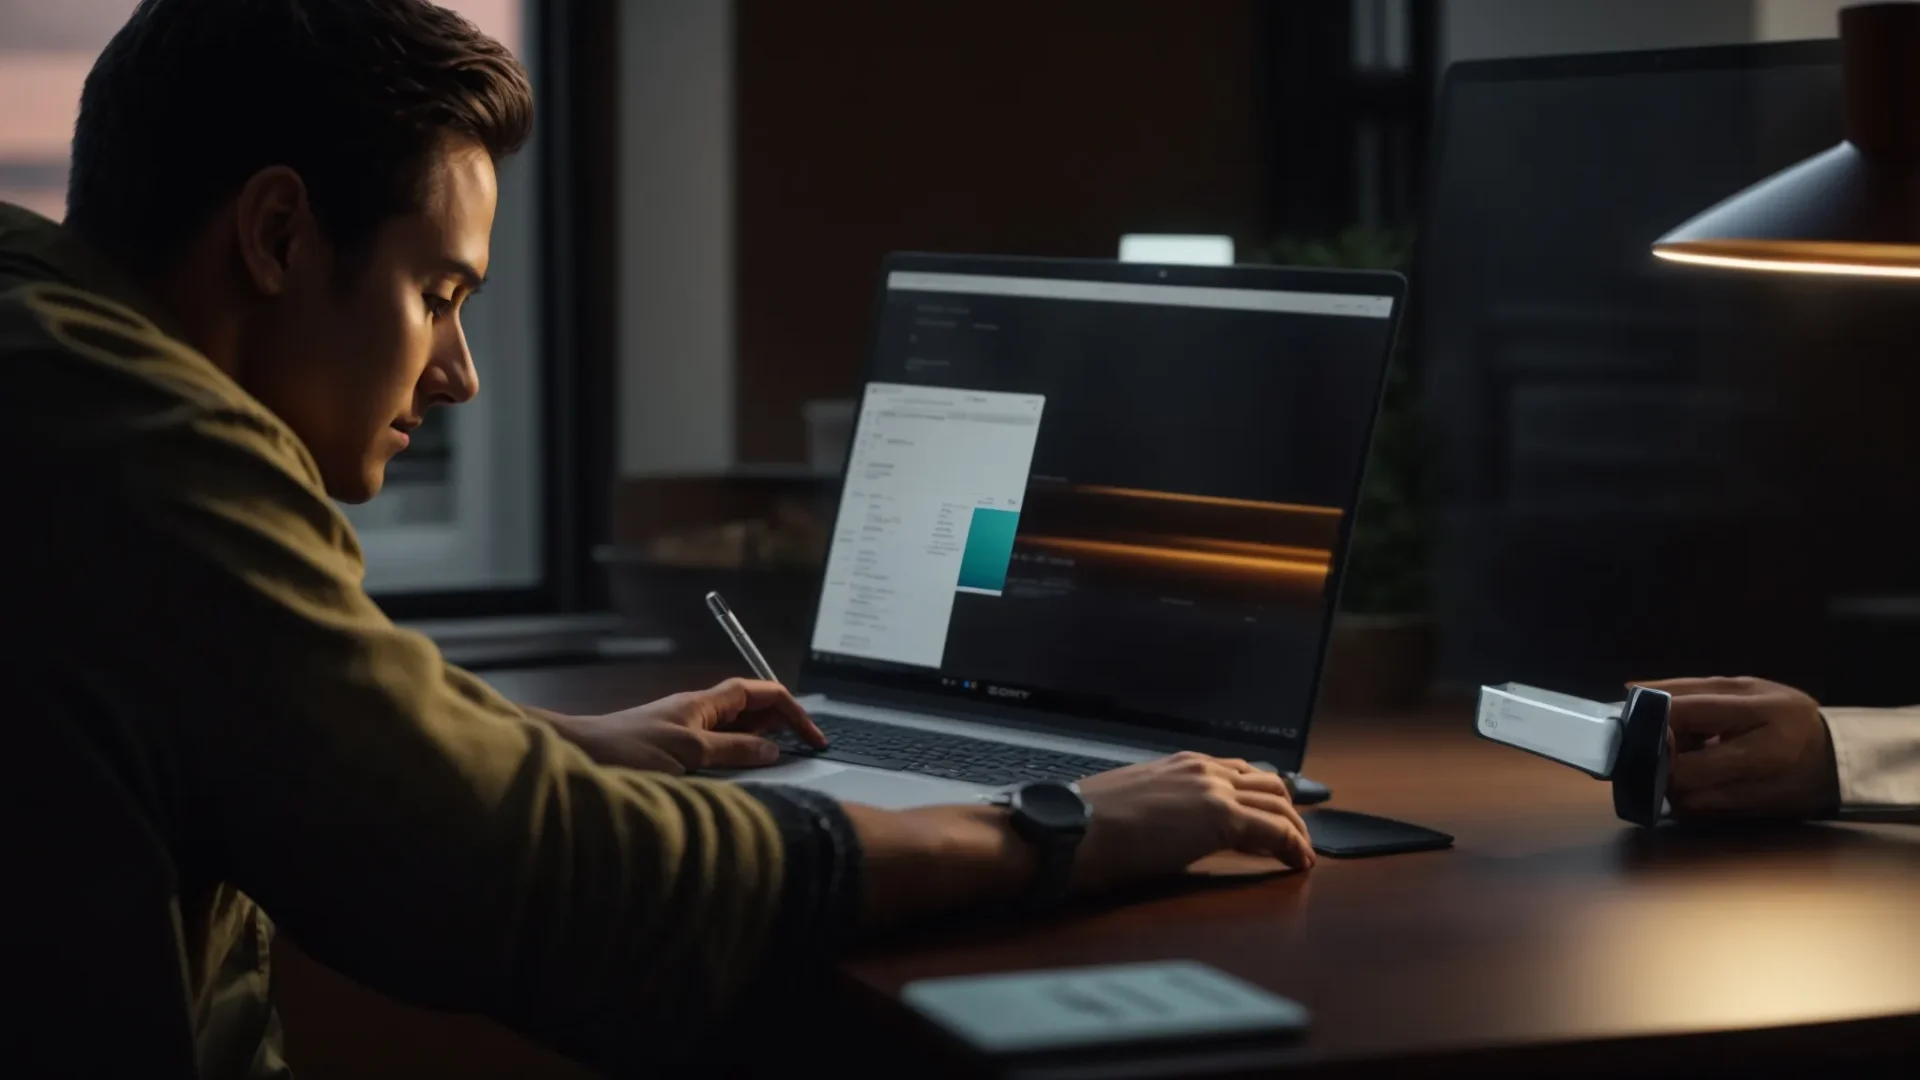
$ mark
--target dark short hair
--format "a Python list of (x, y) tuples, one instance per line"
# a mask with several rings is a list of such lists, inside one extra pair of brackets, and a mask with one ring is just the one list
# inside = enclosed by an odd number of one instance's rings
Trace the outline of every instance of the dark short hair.
[(289, 166), (304, 179), (316, 217), (334, 243), (352, 249), (384, 219), (419, 208), (423, 176), (436, 152), (454, 138), (479, 143), (496, 161), (520, 148), (532, 131), (533, 103), (526, 71), (505, 48), (454, 13), (422, 0), (144, 0), (96, 61), (85, 83), (73, 144), (68, 189), (68, 225), (92, 245), (142, 273), (161, 270), (177, 256), (191, 235), (254, 174), (273, 165)]

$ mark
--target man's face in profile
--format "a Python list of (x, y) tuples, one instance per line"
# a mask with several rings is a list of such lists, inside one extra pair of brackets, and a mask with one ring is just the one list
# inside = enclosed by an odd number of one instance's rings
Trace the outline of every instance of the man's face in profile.
[(316, 226), (303, 235), (304, 257), (288, 258), (284, 289), (248, 329), (242, 359), (246, 388), (293, 428), (315, 458), (329, 495), (346, 502), (364, 502), (382, 489), (387, 463), (409, 444), (409, 433), (432, 407), (469, 401), (478, 391), (478, 380), (460, 321), (463, 304), (479, 286), (488, 266), (490, 233), (497, 204), (496, 173), (488, 153), (477, 145), (453, 144), (432, 153), (423, 178), (419, 208), (383, 220), (361, 247), (345, 253), (322, 240)]

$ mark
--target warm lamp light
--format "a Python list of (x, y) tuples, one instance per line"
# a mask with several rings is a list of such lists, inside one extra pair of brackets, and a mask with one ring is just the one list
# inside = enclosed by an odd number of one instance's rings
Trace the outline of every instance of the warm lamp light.
[(1920, 2), (1864, 3), (1840, 11), (1846, 138), (1842, 143), (1745, 189), (1678, 226), (1653, 244), (1653, 254), (1672, 261), (1745, 270), (1895, 278), (1920, 278)]

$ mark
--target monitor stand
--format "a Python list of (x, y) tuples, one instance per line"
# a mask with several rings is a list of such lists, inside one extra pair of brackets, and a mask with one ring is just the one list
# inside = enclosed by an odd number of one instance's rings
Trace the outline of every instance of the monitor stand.
[(1297, 773), (1283, 774), (1293, 795), (1293, 802), (1300, 806), (1309, 806), (1327, 802), (1331, 797), (1331, 789), (1326, 785)]

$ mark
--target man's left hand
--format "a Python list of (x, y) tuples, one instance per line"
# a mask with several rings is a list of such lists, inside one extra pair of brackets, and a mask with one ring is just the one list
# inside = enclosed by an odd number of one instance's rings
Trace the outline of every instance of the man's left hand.
[(764, 734), (786, 728), (814, 747), (825, 747), (827, 738), (788, 691), (780, 683), (734, 678), (706, 690), (679, 693), (642, 706), (600, 716), (574, 717), (530, 709), (600, 763), (678, 775), (703, 769), (744, 768), (769, 765), (779, 761), (780, 751)]

